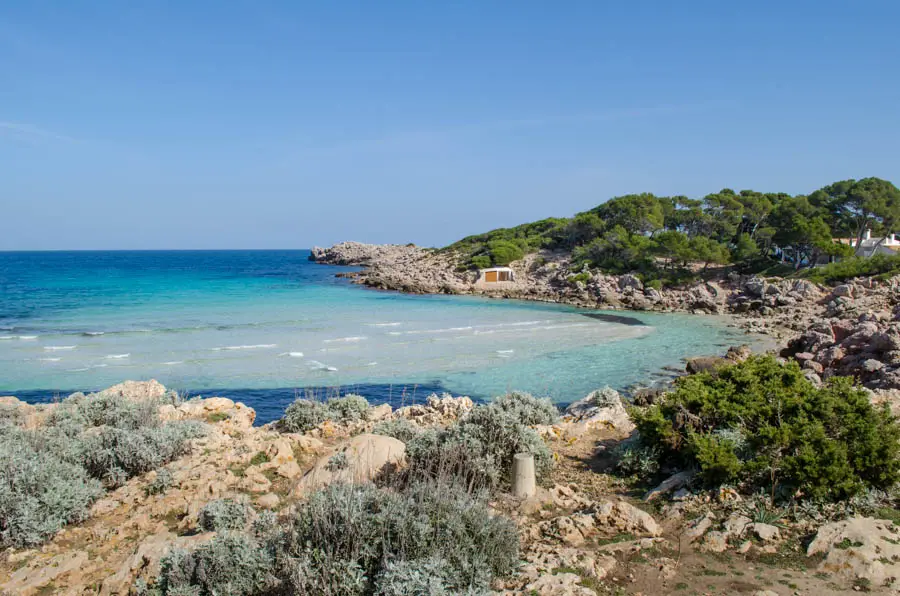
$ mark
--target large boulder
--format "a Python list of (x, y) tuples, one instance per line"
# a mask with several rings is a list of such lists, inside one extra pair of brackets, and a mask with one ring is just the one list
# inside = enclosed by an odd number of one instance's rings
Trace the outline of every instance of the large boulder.
[(841, 574), (856, 579), (866, 579), (874, 586), (883, 586), (889, 579), (900, 577), (900, 530), (890, 521), (864, 517), (854, 517), (846, 520), (830, 523), (820, 528), (814, 539), (807, 548), (808, 556), (819, 554), (826, 556), (820, 567), (824, 572)]
[(126, 381), (103, 390), (101, 393), (105, 395), (110, 395), (136, 401), (150, 399), (162, 399), (166, 394), (167, 390), (162, 384), (155, 380), (148, 381)]
[(597, 527), (612, 530), (618, 533), (628, 533), (645, 536), (647, 535), (655, 537), (661, 535), (662, 530), (652, 515), (622, 500), (606, 501), (598, 503), (594, 506), (594, 520)]
[(344, 483), (369, 483), (390, 466), (400, 466), (404, 460), (406, 448), (404, 443), (392, 437), (370, 434), (361, 434), (351, 439), (340, 449), (332, 454), (321, 457), (316, 463), (300, 480), (295, 490), (295, 494), (302, 495), (337, 482)]
[(604, 427), (627, 433), (632, 432), (636, 427), (631, 420), (618, 392), (608, 387), (594, 391), (584, 398), (573, 403), (567, 408), (564, 414), (564, 421), (584, 425), (589, 428), (594, 427)]

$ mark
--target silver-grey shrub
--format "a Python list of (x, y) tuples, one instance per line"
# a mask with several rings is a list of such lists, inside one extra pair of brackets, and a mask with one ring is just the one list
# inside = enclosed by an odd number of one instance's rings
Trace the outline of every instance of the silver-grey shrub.
[(420, 427), (405, 418), (398, 418), (387, 420), (377, 423), (371, 433), (392, 437), (397, 439), (407, 444), (424, 431)]
[(102, 494), (102, 485), (115, 488), (131, 477), (157, 468), (188, 451), (190, 439), (203, 435), (205, 425), (193, 421), (163, 423), (159, 417), (157, 400), (135, 401), (99, 392), (91, 395), (75, 394), (53, 407), (45, 423), (36, 429), (26, 430), (17, 425), (22, 422), (14, 418), (5, 419), (0, 426), (0, 542), (16, 546), (33, 545), (47, 540), (65, 524), (86, 519), (91, 502)]
[(102, 427), (98, 432), (87, 433), (80, 439), (81, 463), (90, 475), (101, 480), (109, 487), (118, 487), (130, 478), (157, 468), (190, 451), (188, 440), (202, 436), (205, 428), (201, 423), (194, 421), (177, 421), (160, 426), (131, 430), (112, 427)]
[(199, 526), (206, 531), (240, 530), (246, 527), (252, 513), (252, 509), (245, 501), (232, 499), (218, 499), (209, 502), (200, 510), (198, 518)]
[[(455, 485), (413, 483), (402, 486), (402, 491), (366, 485), (333, 485), (313, 494), (275, 525), (269, 514), (267, 522), (246, 532), (221, 531), (214, 540), (190, 552), (176, 550), (164, 560), (154, 591), (163, 596), (198, 588), (198, 596), (218, 594), (255, 595), (270, 594), (300, 596), (387, 596), (461, 594), (483, 596), (495, 578), (510, 575), (518, 563), (518, 535), (513, 521), (493, 514), (484, 500)], [(427, 581), (414, 570), (421, 563), (423, 572), (435, 579)]]
[(539, 398), (525, 392), (512, 392), (496, 398), (489, 404), (512, 414), (520, 423), (529, 426), (553, 424), (559, 417), (559, 411), (555, 404), (548, 398)]
[[(408, 475), (413, 478), (440, 478), (453, 477), (471, 490), (497, 488), (506, 484), (514, 455), (521, 452), (533, 453), (535, 460), (536, 472), (541, 475), (547, 472), (552, 465), (552, 454), (538, 433), (518, 417), (523, 410), (515, 408), (507, 408), (493, 403), (486, 406), (478, 406), (458, 422), (444, 429), (430, 429), (417, 436), (407, 444)], [(534, 419), (529, 415), (525, 415), (527, 420)]]
[(191, 551), (175, 550), (162, 560), (157, 592), (165, 596), (184, 594), (195, 594), (199, 596), (249, 596), (267, 594), (278, 582), (272, 574), (272, 562), (266, 549), (262, 549), (252, 537), (238, 532), (224, 532), (216, 535), (213, 539)]
[(304, 433), (310, 431), (326, 420), (338, 422), (348, 422), (366, 419), (370, 408), (369, 404), (364, 397), (353, 394), (348, 394), (342, 397), (331, 398), (324, 402), (305, 399), (296, 400), (286, 408), (285, 415), (278, 421), (278, 427), (285, 432)]
[[(509, 575), (518, 561), (518, 540), (515, 527), (510, 520), (492, 514), (485, 503), (456, 486), (415, 483), (402, 492), (368, 486), (335, 485), (315, 494), (296, 513), (282, 543), (284, 554), (323, 562), (344, 561), (355, 562), (372, 581), (381, 576), (386, 562), (438, 558), (444, 562), (443, 581), (449, 589), (487, 588), (494, 577)], [(295, 593), (307, 594), (306, 586), (294, 586)], [(316, 566), (317, 572), (327, 572), (330, 564)], [(363, 594), (377, 593), (377, 586), (372, 585)]]
[(0, 546), (24, 547), (40, 544), (51, 537), (66, 524), (87, 519), (91, 503), (103, 493), (100, 483), (89, 477), (81, 467), (65, 461), (51, 453), (34, 449), (30, 432), (12, 428), (0, 432)]

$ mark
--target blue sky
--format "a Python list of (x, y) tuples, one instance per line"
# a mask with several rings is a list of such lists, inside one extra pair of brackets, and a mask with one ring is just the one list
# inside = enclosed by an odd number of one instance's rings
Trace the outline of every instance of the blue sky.
[(0, 4), (0, 249), (211, 248), (301, 248), (348, 239), (442, 245), (468, 234), (548, 216), (565, 216), (629, 191), (698, 196), (726, 187), (804, 193), (838, 179), (878, 176), (900, 183), (900, 49), (896, 33), (900, 1), (614, 2), (585, 1), (361, 2), (171, 1), (147, 2), (10, 0)]

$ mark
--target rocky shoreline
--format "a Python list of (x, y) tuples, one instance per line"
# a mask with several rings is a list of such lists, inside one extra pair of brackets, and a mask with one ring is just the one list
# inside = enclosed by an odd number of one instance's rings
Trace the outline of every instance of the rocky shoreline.
[(511, 264), (517, 280), (492, 289), (476, 283), (476, 272), (460, 268), (458, 259), (451, 253), (407, 245), (376, 245), (346, 241), (328, 248), (313, 248), (310, 259), (324, 265), (363, 266), (361, 271), (343, 275), (370, 288), (425, 294), (466, 294), (557, 303), (592, 308), (733, 315), (738, 326), (749, 333), (771, 335), (782, 356), (796, 358), (816, 383), (833, 375), (856, 376), (869, 390), (900, 391), (900, 275), (882, 282), (866, 277), (830, 288), (804, 279), (763, 278), (729, 273), (708, 281), (697, 282), (684, 287), (660, 289), (645, 286), (636, 276), (628, 274), (619, 276), (573, 269), (567, 255), (544, 251)]

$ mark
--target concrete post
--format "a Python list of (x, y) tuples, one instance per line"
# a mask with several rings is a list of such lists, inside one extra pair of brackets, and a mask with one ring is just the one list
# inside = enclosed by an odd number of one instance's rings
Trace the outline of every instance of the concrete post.
[(534, 458), (531, 453), (520, 453), (515, 455), (512, 467), (512, 492), (515, 497), (520, 498), (527, 498), (533, 496), (536, 491), (536, 484)]

